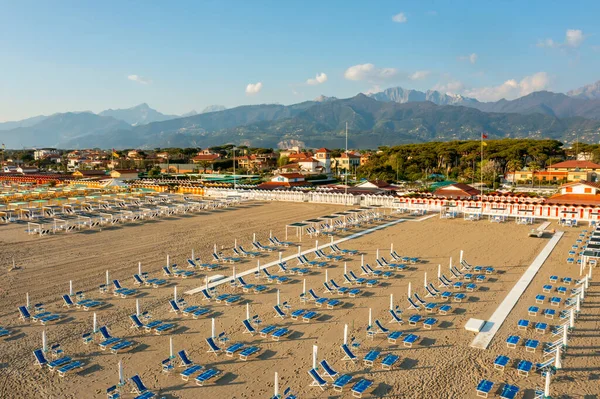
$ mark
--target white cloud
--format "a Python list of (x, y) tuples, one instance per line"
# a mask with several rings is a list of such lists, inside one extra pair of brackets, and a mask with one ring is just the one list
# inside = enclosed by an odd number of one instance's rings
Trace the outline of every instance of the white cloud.
[(430, 75), (430, 71), (424, 70), (420, 70), (422, 71), (417, 71), (410, 75), (409, 74), (409, 79), (414, 80), (421, 80), (426, 78)]
[(455, 80), (451, 80), (451, 81), (444, 83), (439, 83), (432, 88), (443, 93), (451, 93), (455, 94), (460, 92), (464, 89), (464, 85), (461, 81)]
[(254, 95), (258, 93), (262, 90), (262, 86), (263, 86), (262, 82), (258, 82), (256, 83), (252, 83), (248, 84), (245, 91), (247, 95)]
[(568, 29), (565, 34), (565, 39), (563, 43), (557, 42), (550, 38), (538, 41), (537, 46), (544, 48), (579, 48), (585, 39), (585, 35), (583, 34), (582, 30), (576, 29)]
[(529, 94), (535, 91), (543, 90), (548, 88), (550, 81), (548, 74), (545, 72), (539, 72), (525, 77), (519, 81), (512, 79), (506, 81), (500, 85), (468, 89), (464, 91), (464, 94), (470, 97), (473, 97), (481, 101), (496, 101), (503, 98), (512, 99)]
[(375, 85), (369, 89), (368, 90), (363, 93), (365, 94), (372, 94), (377, 93), (382, 91), (381, 87), (379, 85)]
[(398, 75), (398, 70), (394, 68), (377, 68), (374, 64), (369, 63), (365, 64), (360, 64), (350, 67), (345, 71), (344, 76), (347, 80), (360, 81), (364, 80), (371, 81), (383, 81), (388, 80)]
[(473, 54), (463, 56), (459, 56), (458, 59), (461, 61), (467, 61), (471, 63), (471, 64), (475, 64), (477, 62), (478, 56), (476, 53), (471, 53)]
[(392, 17), (392, 20), (397, 23), (406, 23), (407, 21), (407, 15), (406, 17), (405, 13), (402, 12), (397, 14)]
[(316, 85), (321, 84), (327, 81), (328, 78), (326, 74), (322, 72), (320, 73), (318, 73), (315, 78), (310, 78), (305, 82), (309, 85)]
[(150, 84), (151, 82), (151, 81), (141, 76), (134, 74), (130, 75), (129, 74), (127, 78), (132, 81), (145, 85)]

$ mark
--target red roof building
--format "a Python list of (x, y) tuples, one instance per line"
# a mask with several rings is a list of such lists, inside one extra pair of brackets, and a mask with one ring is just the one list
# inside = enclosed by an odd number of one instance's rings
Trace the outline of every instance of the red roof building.
[(569, 160), (561, 162), (548, 166), (547, 169), (549, 171), (570, 171), (574, 170), (595, 171), (600, 171), (600, 165), (590, 161), (580, 160)]
[(450, 199), (459, 199), (472, 198), (478, 196), (480, 193), (480, 191), (466, 184), (462, 183), (454, 183), (449, 185), (438, 188), (433, 194), (436, 196), (443, 197)]

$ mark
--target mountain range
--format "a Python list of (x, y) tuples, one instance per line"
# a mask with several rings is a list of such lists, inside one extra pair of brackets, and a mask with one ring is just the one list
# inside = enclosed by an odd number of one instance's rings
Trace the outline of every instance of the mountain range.
[(112, 148), (205, 147), (231, 142), (260, 147), (283, 147), (291, 143), (314, 147), (322, 146), (339, 147), (344, 145), (344, 128), (347, 121), (351, 132), (349, 144), (357, 148), (374, 148), (378, 146), (435, 140), (478, 139), (483, 132), (492, 138), (514, 137), (553, 138), (569, 142), (577, 138), (589, 142), (600, 142), (600, 99), (594, 97), (600, 83), (572, 91), (570, 95), (545, 91), (535, 92), (514, 100), (502, 100), (495, 102), (480, 102), (472, 98), (432, 90), (425, 92), (397, 87), (367, 95), (361, 94), (348, 99), (320, 96), (313, 100), (291, 105), (269, 104), (241, 106), (229, 109), (221, 106), (211, 106), (199, 113), (193, 111), (181, 117), (163, 114), (143, 104), (128, 109), (106, 110), (97, 115), (90, 112), (59, 114), (0, 124), (0, 139), (9, 148), (33, 147), (87, 148), (91, 147)]

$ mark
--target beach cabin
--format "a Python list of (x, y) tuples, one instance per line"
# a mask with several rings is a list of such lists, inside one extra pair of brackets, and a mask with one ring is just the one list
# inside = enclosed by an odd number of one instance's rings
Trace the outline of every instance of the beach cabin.
[(138, 171), (136, 170), (114, 169), (116, 170), (114, 170), (110, 172), (110, 176), (115, 179), (126, 180), (130, 180), (137, 179), (138, 177)]
[(72, 173), (72, 177), (77, 178), (94, 178), (107, 176), (104, 170), (76, 170), (76, 171)]
[(474, 198), (480, 194), (480, 191), (466, 184), (462, 183), (453, 183), (448, 185), (441, 187), (435, 190), (433, 194), (439, 197), (443, 197), (449, 199), (470, 199)]

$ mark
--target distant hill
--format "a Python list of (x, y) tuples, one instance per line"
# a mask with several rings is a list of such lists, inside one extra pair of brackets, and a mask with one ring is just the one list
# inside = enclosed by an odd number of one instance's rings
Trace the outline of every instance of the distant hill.
[(111, 109), (103, 111), (98, 114), (101, 116), (109, 116), (124, 121), (133, 126), (146, 124), (159, 121), (163, 121), (181, 117), (176, 115), (165, 115), (153, 109), (146, 103), (141, 104), (127, 109)]
[(337, 100), (339, 99), (335, 97), (324, 96), (326, 95), (321, 95), (317, 97), (312, 101), (319, 102), (327, 102)]
[(549, 138), (571, 141), (577, 136), (582, 140), (598, 142), (600, 138), (600, 122), (579, 118), (560, 119), (553, 116), (536, 113), (526, 115), (515, 113), (486, 113), (473, 108), (458, 106), (438, 106), (431, 102), (410, 102), (406, 103), (382, 102), (361, 94), (352, 98), (321, 103), (309, 102), (290, 106), (264, 105), (238, 107), (229, 110), (150, 124), (133, 128), (129, 131), (110, 131), (100, 136), (95, 135), (82, 137), (69, 141), (69, 146), (93, 147), (110, 145), (115, 147), (210, 146), (230, 142), (263, 147), (277, 147), (278, 143), (296, 141), (311, 146), (343, 147), (345, 122), (349, 123), (350, 131), (349, 144), (356, 148), (375, 148), (381, 145), (390, 145), (437, 140), (445, 141), (478, 139), (483, 132), (491, 138)]
[(574, 98), (585, 99), (590, 99), (595, 100), (600, 99), (600, 81), (596, 82), (568, 92), (567, 91), (567, 95)]
[[(38, 147), (63, 147), (64, 143), (88, 135), (101, 137), (105, 134), (118, 130), (128, 131), (132, 127), (125, 122), (108, 116), (102, 116), (94, 114), (90, 112), (83, 112), (81, 113), (65, 113), (55, 114), (44, 119), (40, 122), (32, 126), (15, 128), (10, 130), (0, 131), (0, 138), (7, 148)], [(106, 148), (110, 148), (110, 143), (106, 143), (100, 146)]]
[(49, 117), (43, 115), (32, 117), (18, 121), (9, 121), (0, 123), (0, 131), (14, 129), (20, 127), (27, 127), (32, 126), (42, 121)]
[(481, 103), (479, 102), (468, 105), (485, 112), (518, 113), (524, 114), (539, 113), (550, 115), (560, 118), (578, 117), (582, 117), (590, 119), (600, 119), (600, 99), (594, 100), (570, 97), (564, 94), (545, 91), (538, 91), (511, 101), (503, 99), (496, 102)]
[(205, 107), (201, 112), (202, 114), (206, 113), (223, 111), (227, 109), (225, 106), (221, 105), (212, 105)]
[(425, 92), (409, 89), (405, 89), (401, 87), (393, 87), (380, 92), (368, 94), (369, 97), (379, 101), (401, 103), (430, 101), (438, 105), (467, 105), (473, 103), (479, 103), (476, 99), (448, 93), (443, 93), (433, 90), (429, 90)]

